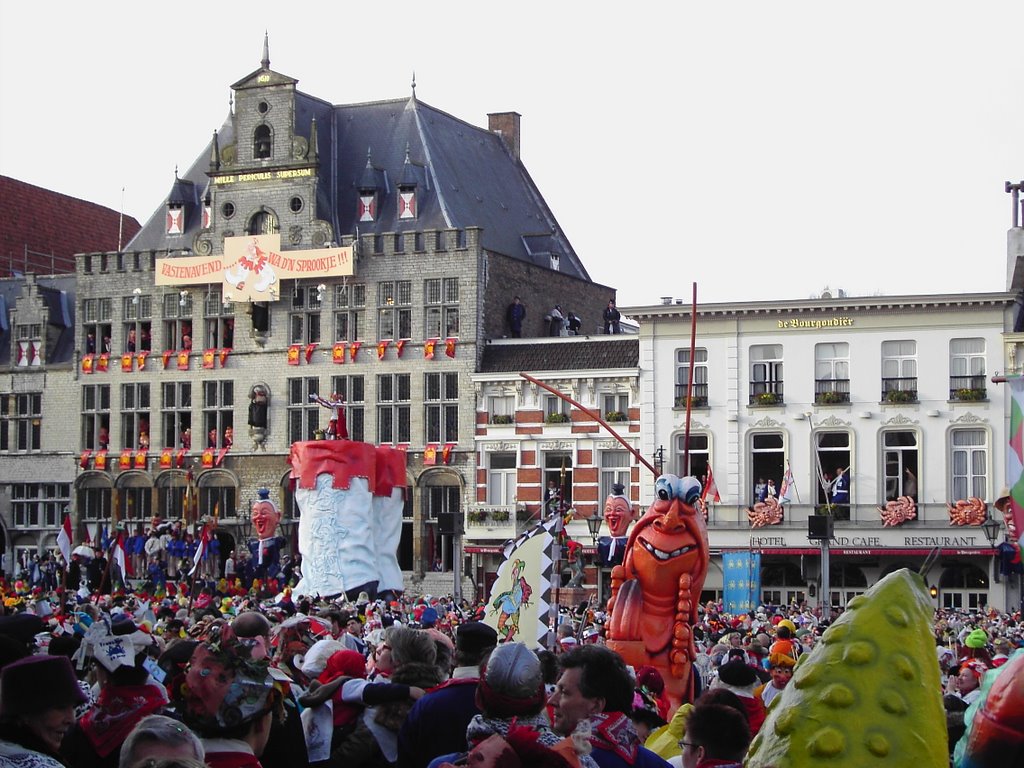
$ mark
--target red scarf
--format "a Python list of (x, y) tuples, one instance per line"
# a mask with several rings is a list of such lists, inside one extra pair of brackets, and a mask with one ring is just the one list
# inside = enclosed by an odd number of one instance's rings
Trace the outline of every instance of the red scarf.
[(629, 765), (634, 765), (641, 743), (630, 718), (621, 712), (606, 712), (592, 715), (590, 719), (592, 729), (590, 741), (594, 748), (610, 751), (618, 755)]
[(154, 713), (168, 702), (165, 689), (152, 685), (141, 686), (107, 686), (102, 689), (95, 705), (79, 721), (80, 726), (98, 755), (105, 758), (119, 748), (129, 733), (142, 718)]

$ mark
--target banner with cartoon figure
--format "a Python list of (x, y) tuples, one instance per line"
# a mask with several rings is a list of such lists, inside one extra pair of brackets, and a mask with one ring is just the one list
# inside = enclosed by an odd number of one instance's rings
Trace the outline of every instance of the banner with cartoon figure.
[(350, 276), (355, 273), (352, 247), (281, 251), (279, 234), (234, 237), (224, 239), (224, 255), (167, 257), (156, 260), (156, 285), (221, 284), (223, 301), (241, 302), (254, 301), (275, 301), (280, 297), (281, 279)]
[(552, 571), (551, 551), (555, 533), (562, 521), (557, 514), (536, 525), (505, 545), (503, 562), (499, 567), (488, 601), (485, 622), (496, 629), (500, 642), (521, 641), (531, 648), (542, 647), (549, 629), (550, 598)]

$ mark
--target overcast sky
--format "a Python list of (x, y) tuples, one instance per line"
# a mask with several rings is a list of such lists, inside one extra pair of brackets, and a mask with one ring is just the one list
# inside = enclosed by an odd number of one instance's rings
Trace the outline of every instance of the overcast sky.
[(618, 289), (620, 306), (651, 304), (668, 294), (688, 300), (695, 281), (700, 302), (808, 297), (828, 286), (854, 295), (1004, 290), (1011, 205), (1003, 182), (1024, 180), (1024, 1), (702, 2), (604, 4), (575, 2), (287, 3), (0, 2), (0, 174), (120, 210), (143, 222), (163, 203), (177, 167), (188, 168), (227, 115), (231, 84), (259, 67), (264, 31), (269, 31), (271, 67), (298, 80), (300, 90), (338, 105), (408, 96), (414, 71), (420, 100), (484, 128), (487, 112), (518, 111), (522, 116), (522, 159), (593, 279)]

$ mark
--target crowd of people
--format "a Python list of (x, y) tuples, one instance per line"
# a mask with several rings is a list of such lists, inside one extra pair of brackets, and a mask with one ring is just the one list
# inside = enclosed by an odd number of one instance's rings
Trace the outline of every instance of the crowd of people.
[[(273, 585), (255, 578), (247, 589), (221, 578), (179, 583), (174, 593), (155, 593), (140, 581), (132, 591), (62, 593), (56, 589), (2, 582), (3, 613), (0, 617), (0, 764), (38, 768), (233, 767), (444, 768), (470, 763), (551, 768), (652, 768), (738, 765), (765, 720), (767, 706), (787, 688), (799, 656), (810, 651), (840, 612), (766, 605), (735, 617), (713, 602), (705, 604), (693, 629), (698, 651), (694, 667), (694, 700), (673, 712), (659, 671), (651, 667), (631, 668), (604, 643), (605, 614), (587, 604), (560, 611), (549, 649), (533, 650), (518, 642), (499, 643), (497, 631), (485, 623), (487, 605), (433, 596), (320, 600), (293, 597), (286, 578)], [(963, 729), (963, 712), (975, 697), (984, 671), (1002, 665), (1024, 640), (1020, 613), (937, 611), (934, 632), (952, 745)]]

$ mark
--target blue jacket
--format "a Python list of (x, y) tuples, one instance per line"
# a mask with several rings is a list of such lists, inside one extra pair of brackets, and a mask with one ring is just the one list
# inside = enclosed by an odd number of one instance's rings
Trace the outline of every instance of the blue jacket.
[(399, 732), (397, 768), (426, 768), (435, 757), (451, 753), (461, 753), (467, 750), (466, 732), (469, 723), (475, 715), (480, 713), (475, 701), (478, 680), (473, 678), (451, 680), (432, 690), (417, 701), (409, 712)]

